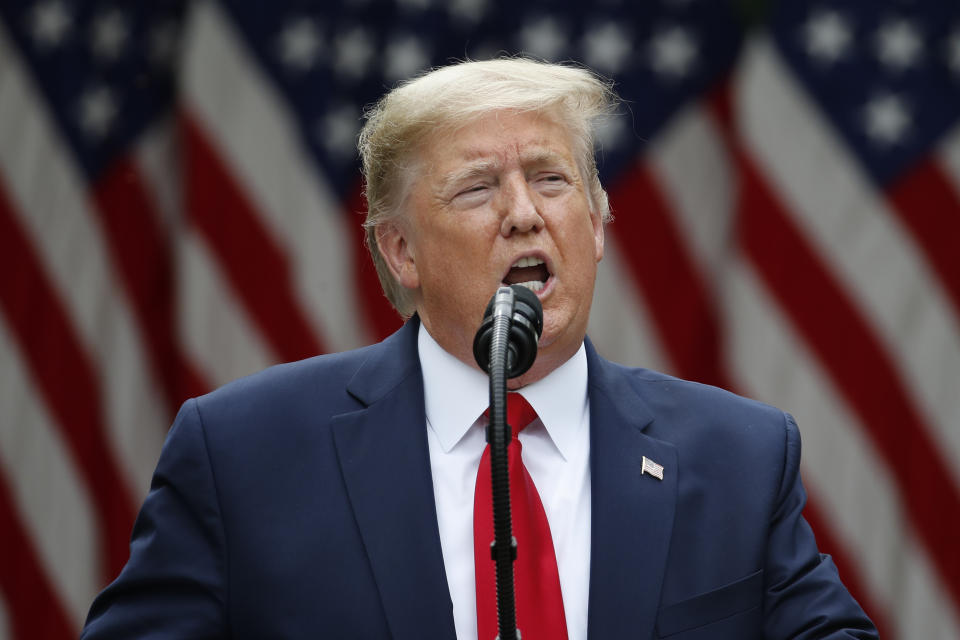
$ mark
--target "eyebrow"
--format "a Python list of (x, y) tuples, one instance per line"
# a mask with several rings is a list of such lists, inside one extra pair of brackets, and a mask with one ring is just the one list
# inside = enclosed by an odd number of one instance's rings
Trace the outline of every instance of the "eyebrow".
[(496, 171), (502, 166), (502, 162), (494, 158), (483, 158), (471, 162), (465, 166), (450, 172), (443, 176), (440, 185), (440, 190), (445, 190), (455, 184), (473, 179)]

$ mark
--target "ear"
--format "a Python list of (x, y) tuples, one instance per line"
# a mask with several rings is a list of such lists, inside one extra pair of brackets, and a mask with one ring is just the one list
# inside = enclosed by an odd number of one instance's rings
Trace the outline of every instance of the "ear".
[(392, 274), (399, 284), (408, 289), (417, 289), (420, 285), (413, 246), (409, 238), (409, 231), (401, 221), (395, 222), (386, 222), (377, 226), (375, 233), (379, 250)]
[(598, 264), (602, 260), (604, 253), (604, 224), (601, 215), (598, 213), (591, 213), (590, 217), (593, 228), (595, 244), (595, 259)]

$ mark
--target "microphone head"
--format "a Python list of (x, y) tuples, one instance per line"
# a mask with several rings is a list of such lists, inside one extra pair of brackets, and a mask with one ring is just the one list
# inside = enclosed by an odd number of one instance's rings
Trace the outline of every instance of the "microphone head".
[[(499, 288), (487, 306), (481, 325), (475, 337), (473, 348), (475, 358), (481, 369), (489, 373), (490, 359), (490, 345), (493, 333), (494, 317), (505, 312), (510, 314), (510, 328), (508, 336), (507, 377), (513, 378), (523, 374), (531, 367), (536, 357), (538, 339), (542, 333), (543, 323), (542, 305), (534, 292), (520, 285)], [(505, 304), (509, 304), (509, 310), (504, 309)]]

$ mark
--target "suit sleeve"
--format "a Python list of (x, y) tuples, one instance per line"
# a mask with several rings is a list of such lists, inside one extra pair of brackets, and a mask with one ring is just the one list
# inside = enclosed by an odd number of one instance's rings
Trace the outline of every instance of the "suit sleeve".
[(135, 523), (128, 562), (117, 579), (102, 592), (93, 603), (81, 639), (86, 640), (139, 638), (225, 638), (226, 569), (227, 565), (225, 541), (214, 477), (209, 458), (201, 419), (196, 400), (191, 400), (183, 405), (169, 434), (152, 480), (150, 491)]
[(801, 482), (799, 465), (801, 448), (799, 432), (793, 417), (785, 413), (786, 443), (784, 470), (775, 510), (771, 518), (765, 570), (765, 609), (764, 637), (806, 640), (874, 639), (878, 637), (875, 627), (841, 582), (836, 568), (830, 556), (819, 553), (811, 528), (802, 516), (806, 494)]

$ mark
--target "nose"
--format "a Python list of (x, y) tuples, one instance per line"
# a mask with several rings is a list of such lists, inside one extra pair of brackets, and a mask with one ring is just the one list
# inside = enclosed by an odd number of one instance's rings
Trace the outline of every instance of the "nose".
[(525, 178), (519, 176), (505, 182), (502, 187), (503, 205), (504, 213), (501, 224), (501, 235), (507, 237), (515, 233), (523, 233), (543, 229), (544, 221), (538, 210), (535, 196)]

